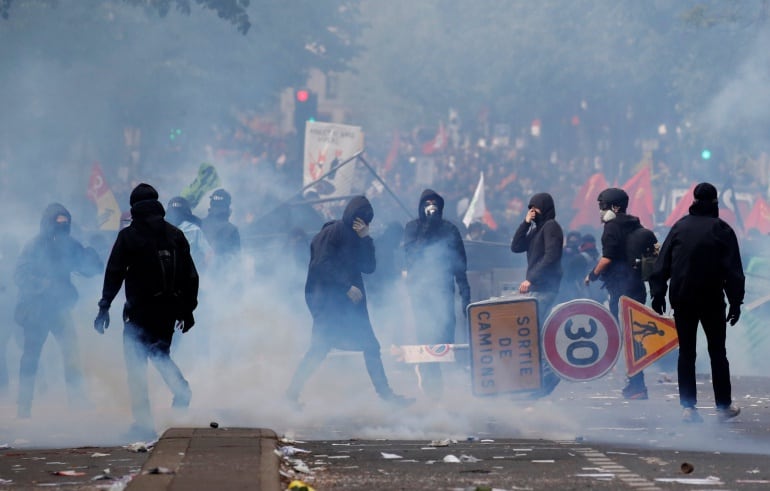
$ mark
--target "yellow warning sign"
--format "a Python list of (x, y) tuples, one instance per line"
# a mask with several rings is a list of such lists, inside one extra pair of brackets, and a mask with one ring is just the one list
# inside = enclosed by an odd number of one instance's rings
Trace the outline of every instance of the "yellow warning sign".
[(673, 318), (661, 316), (650, 308), (626, 296), (620, 296), (620, 306), (621, 328), (623, 332), (627, 371), (629, 376), (634, 375), (653, 363), (678, 346), (678, 338)]
[(474, 395), (492, 395), (500, 393), (539, 389), (541, 385), (539, 333), (538, 328), (537, 304), (535, 299), (528, 297), (519, 299), (503, 301), (483, 301), (469, 305), (468, 313), (472, 385)]

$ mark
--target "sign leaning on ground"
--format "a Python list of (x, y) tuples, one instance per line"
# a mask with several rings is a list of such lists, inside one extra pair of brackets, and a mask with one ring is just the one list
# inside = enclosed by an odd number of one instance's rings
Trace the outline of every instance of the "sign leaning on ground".
[(538, 331), (537, 301), (531, 297), (501, 301), (489, 300), (468, 305), (469, 338), (472, 386), (474, 396), (482, 396), (533, 390), (541, 388), (540, 351)]
[(625, 347), (626, 368), (629, 376), (634, 375), (661, 358), (678, 346), (678, 336), (673, 318), (661, 316), (650, 308), (626, 296), (620, 296), (620, 309)]
[(602, 305), (595, 301), (582, 299), (567, 302), (556, 306), (544, 323), (543, 332), (543, 351), (546, 359), (556, 373), (565, 379), (573, 381), (587, 381), (602, 377), (615, 365), (621, 350), (621, 332), (613, 315)]

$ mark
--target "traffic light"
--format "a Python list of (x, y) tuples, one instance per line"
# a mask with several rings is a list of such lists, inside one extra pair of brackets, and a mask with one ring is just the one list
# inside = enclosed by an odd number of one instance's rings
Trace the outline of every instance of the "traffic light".
[(170, 131), (169, 136), (169, 140), (173, 141), (181, 137), (183, 132), (181, 128), (172, 128)]
[(294, 126), (298, 134), (304, 136), (305, 127), (305, 123), (309, 121), (316, 121), (317, 115), (318, 98), (316, 94), (308, 89), (299, 89), (295, 91), (295, 96), (294, 100), (295, 104), (294, 115)]
[(704, 160), (710, 160), (712, 156), (712, 152), (709, 149), (705, 148), (704, 148), (701, 153), (701, 158)]

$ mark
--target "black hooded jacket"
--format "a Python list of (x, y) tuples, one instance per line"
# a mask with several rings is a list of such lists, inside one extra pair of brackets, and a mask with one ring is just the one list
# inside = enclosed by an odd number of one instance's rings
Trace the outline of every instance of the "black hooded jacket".
[[(442, 343), (453, 342), (455, 327), (454, 300), (455, 283), (464, 309), (470, 302), (470, 288), (467, 276), (467, 257), (461, 234), (455, 225), (443, 219), (444, 199), (432, 189), (426, 189), (421, 194), (418, 205), (418, 218), (407, 223), (404, 232), (404, 248), (407, 271), (407, 283), (412, 301), (413, 308), (427, 309), (434, 318), (434, 323), (442, 326), (438, 335), (426, 334), (425, 343)], [(427, 200), (435, 200), (438, 210), (435, 216), (429, 217), (424, 213)]]
[[(354, 196), (344, 210), (342, 219), (327, 222), (311, 241), (311, 255), (305, 287), (305, 299), (314, 321), (312, 334), (313, 342), (340, 349), (355, 350), (371, 349), (379, 346), (371, 325), (368, 314), (366, 295), (362, 273), (369, 274), (375, 271), (376, 263), (373, 239), (369, 236), (361, 238), (352, 227), (355, 218), (361, 218), (368, 223), (373, 219), (373, 208), (365, 196)], [(363, 293), (363, 300), (354, 304), (347, 295), (350, 286), (355, 286)]]
[[(75, 273), (88, 277), (98, 274), (103, 268), (103, 263), (94, 248), (84, 246), (70, 235), (71, 215), (63, 205), (54, 202), (46, 208), (41, 217), (39, 234), (24, 247), (17, 261), (14, 278), (19, 291), (18, 304), (25, 312), (30, 308), (39, 311), (60, 311), (72, 308), (78, 299), (78, 294), (71, 280), (71, 275)], [(56, 218), (61, 215), (67, 217), (67, 224), (57, 224)]]
[(662, 246), (650, 280), (651, 293), (652, 297), (665, 297), (667, 289), (667, 282), (670, 278), (669, 301), (673, 309), (686, 306), (690, 307), (711, 302), (724, 302), (725, 294), (730, 305), (739, 305), (743, 302), (745, 290), (745, 278), (737, 238), (732, 228), (724, 221), (718, 218), (718, 203), (697, 201), (690, 207), (689, 214), (676, 222), (669, 232)]
[[(164, 220), (165, 211), (158, 199), (143, 199), (134, 203), (131, 208), (132, 221), (130, 225), (119, 232), (106, 266), (102, 297), (99, 303), (100, 308), (109, 308), (124, 281), (126, 301), (125, 314), (139, 325), (146, 328), (162, 324), (165, 328), (169, 321), (184, 319), (196, 309), (199, 278), (191, 256), (189, 244), (181, 231)], [(164, 274), (164, 268), (159, 251), (170, 251), (173, 265), (172, 272)]]
[(555, 218), (556, 214), (554, 202), (552, 196), (547, 193), (537, 193), (531, 197), (528, 207), (537, 207), (541, 212), (535, 216), (534, 225), (523, 220), (515, 232), (511, 244), (511, 250), (515, 253), (527, 252), (527, 266), (526, 279), (531, 283), (530, 290), (536, 292), (558, 292), (561, 281), (562, 274), (561, 260), (563, 249), (563, 230)]

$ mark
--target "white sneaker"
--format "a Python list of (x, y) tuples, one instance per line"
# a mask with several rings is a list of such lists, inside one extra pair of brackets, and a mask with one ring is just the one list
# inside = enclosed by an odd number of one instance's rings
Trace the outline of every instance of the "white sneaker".
[(722, 421), (726, 421), (735, 417), (739, 415), (741, 411), (740, 407), (733, 404), (726, 408), (717, 408), (716, 412), (719, 420)]
[(696, 408), (692, 407), (687, 407), (683, 409), (682, 417), (682, 421), (686, 423), (702, 423), (703, 419), (698, 412)]

